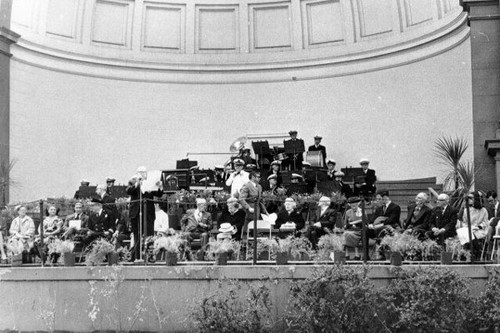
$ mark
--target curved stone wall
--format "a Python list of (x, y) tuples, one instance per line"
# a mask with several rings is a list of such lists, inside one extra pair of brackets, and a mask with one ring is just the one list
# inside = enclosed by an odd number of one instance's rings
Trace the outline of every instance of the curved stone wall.
[[(164, 82), (250, 82), (306, 79), (351, 74), (399, 65), (418, 60), (440, 53), (461, 42), (468, 34), (465, 24), (466, 16), (456, 0), (303, 0), (281, 1), (259, 0), (187, 0), (181, 1), (153, 0), (15, 0), (12, 13), (13, 29), (23, 36), (19, 44), (26, 54), (17, 56), (31, 63), (50, 68), (61, 68), (61, 61), (77, 61), (64, 70), (74, 73), (134, 80)], [(35, 59), (34, 52), (49, 56), (41, 62)], [(445, 35), (448, 42), (433, 45)], [(242, 79), (241, 73), (248, 73)], [(405, 52), (411, 50), (409, 57)]]
[[(338, 167), (356, 166), (361, 157), (369, 158), (381, 181), (435, 176), (442, 180), (443, 171), (432, 152), (434, 141), (442, 135), (462, 135), (472, 143), (472, 110), (470, 42), (466, 16), (458, 5), (459, 0), (397, 0), (268, 1), (200, 0), (193, 1), (93, 0), (14, 0), (12, 29), (22, 36), (11, 48), (11, 82), (10, 147), (11, 157), (17, 160), (12, 176), (20, 186), (11, 189), (11, 201), (30, 200), (64, 195), (72, 196), (81, 178), (88, 178), (94, 185), (110, 175), (124, 184), (139, 165), (145, 165), (150, 169), (170, 169), (189, 153), (199, 152), (204, 154), (188, 156), (205, 168), (224, 163), (229, 156), (228, 146), (237, 136), (285, 133), (294, 128), (309, 146), (315, 134), (321, 134), (329, 157), (336, 159)], [(214, 152), (228, 155), (207, 155)]]

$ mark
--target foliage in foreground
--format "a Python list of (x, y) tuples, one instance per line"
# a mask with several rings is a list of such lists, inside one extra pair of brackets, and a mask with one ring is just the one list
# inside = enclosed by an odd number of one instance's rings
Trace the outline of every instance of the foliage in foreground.
[(193, 315), (196, 328), (196, 332), (231, 333), (244, 333), (248, 332), (263, 333), (272, 332), (272, 319), (271, 315), (272, 305), (270, 298), (270, 291), (266, 286), (250, 286), (242, 298), (241, 291), (244, 287), (242, 283), (228, 280), (220, 280), (217, 290), (212, 294), (206, 297), (202, 298), (199, 308), (195, 309), (194, 316)]
[(379, 289), (375, 288), (367, 276), (368, 269), (364, 268), (354, 268), (338, 266), (330, 266), (317, 269), (311, 277), (302, 282), (294, 284), (291, 290), (291, 299), (286, 321), (289, 332), (382, 332), (387, 330), (383, 310), (388, 307)]

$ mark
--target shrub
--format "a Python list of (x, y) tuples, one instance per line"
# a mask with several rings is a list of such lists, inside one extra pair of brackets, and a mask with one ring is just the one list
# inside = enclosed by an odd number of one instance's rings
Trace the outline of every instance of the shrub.
[(250, 287), (243, 299), (241, 296), (242, 283), (236, 281), (224, 280), (220, 280), (217, 290), (212, 294), (202, 299), (200, 306), (196, 308), (193, 314), (195, 328), (195, 332), (240, 333), (252, 332), (259, 333), (264, 333), (272, 331), (271, 311), (272, 307), (269, 289), (263, 285)]
[(391, 302), (391, 307), (395, 322), (391, 325), (395, 332), (463, 332), (463, 325), (466, 319), (467, 306), (470, 301), (469, 287), (470, 281), (462, 277), (454, 271), (444, 268), (429, 267), (412, 270), (395, 269), (396, 277), (385, 290), (387, 300)]
[(493, 271), (489, 279), (485, 289), (477, 298), (472, 299), (468, 307), (467, 319), (465, 327), (465, 331), (470, 332), (498, 332), (500, 328), (500, 273), (497, 271)]
[(378, 332), (387, 331), (384, 317), (381, 315), (387, 306), (379, 290), (374, 287), (367, 277), (367, 268), (352, 268), (345, 266), (327, 266), (316, 270), (311, 277), (302, 282), (296, 283), (292, 286), (286, 321), (288, 332)]

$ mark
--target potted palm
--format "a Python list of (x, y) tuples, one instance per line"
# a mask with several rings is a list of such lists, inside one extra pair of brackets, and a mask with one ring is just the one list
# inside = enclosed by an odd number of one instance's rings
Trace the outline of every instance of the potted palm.
[(184, 239), (182, 239), (180, 235), (174, 234), (175, 235), (161, 237), (157, 238), (154, 242), (153, 254), (156, 255), (162, 251), (166, 252), (165, 253), (165, 262), (167, 266), (173, 266), (177, 265), (178, 259), (180, 252), (180, 247), (187, 241)]
[(240, 249), (240, 243), (234, 240), (225, 239), (223, 240), (212, 241), (208, 243), (207, 254), (209, 258), (215, 258), (215, 265), (227, 265), (227, 263), (230, 253), (239, 253)]
[(328, 234), (321, 237), (318, 242), (318, 253), (320, 258), (324, 260), (328, 258), (332, 259), (336, 264), (341, 264), (345, 263), (346, 259), (344, 249), (344, 244), (343, 237), (335, 234)]
[(395, 233), (391, 237), (390, 235), (386, 236), (382, 239), (380, 244), (381, 248), (389, 249), (389, 258), (391, 265), (398, 266), (402, 265), (403, 256), (408, 248), (408, 241), (412, 241), (409, 239), (407, 234)]
[(69, 240), (64, 240), (54, 239), (48, 246), (48, 252), (49, 256), (60, 256), (65, 266), (75, 266), (75, 255), (73, 252), (75, 245), (73, 241)]
[(291, 250), (290, 252), (292, 260), (309, 260), (311, 256), (310, 255), (312, 249), (312, 245), (311, 243), (307, 238), (303, 237), (297, 237), (289, 236), (291, 240)]

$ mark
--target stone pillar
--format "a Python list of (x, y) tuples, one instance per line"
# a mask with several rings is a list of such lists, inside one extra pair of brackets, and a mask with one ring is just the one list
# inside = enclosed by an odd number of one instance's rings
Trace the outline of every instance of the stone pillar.
[[(496, 168), (494, 159), (490, 157), (482, 147), (485, 141), (494, 137), (500, 117), (499, 107), (500, 103), (500, 89), (498, 77), (500, 76), (500, 15), (499, 0), (462, 0), (463, 7), (469, 14), (469, 22), (471, 34), (472, 85), (473, 101), (473, 141), (474, 163), (477, 170), (481, 170), (481, 176), (476, 179), (475, 185), (476, 189), (488, 190), (493, 189)], [(498, 170), (496, 178), (498, 182)]]
[(500, 123), (499, 126), (497, 130), (496, 129), (495, 139), (487, 140), (485, 140), (485, 145), (484, 145), (487, 151), (488, 155), (494, 157), (495, 163), (496, 188), (497, 193), (500, 193)]
[(10, 17), (12, 0), (0, 0), (0, 169), (0, 204), (8, 203), (9, 197), (9, 190), (8, 186), (9, 180), (9, 169), (10, 155), (9, 151), (10, 139), (10, 57), (12, 56), (10, 52), (10, 45), (16, 42), (20, 36), (10, 30)]

